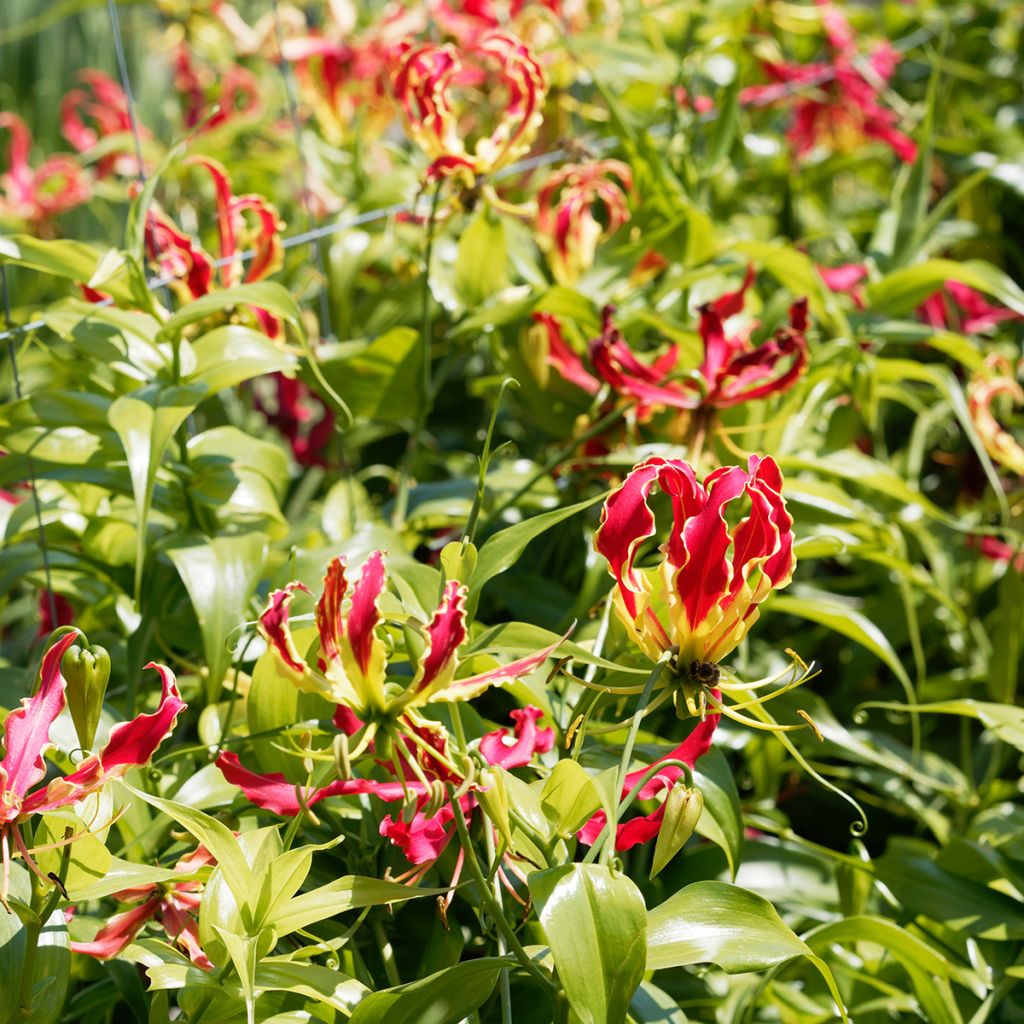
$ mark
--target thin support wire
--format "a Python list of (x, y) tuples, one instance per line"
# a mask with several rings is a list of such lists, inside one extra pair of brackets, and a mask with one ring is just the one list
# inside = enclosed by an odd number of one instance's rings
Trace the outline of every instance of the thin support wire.
[[(49, 556), (43, 519), (41, 502), (38, 494), (34, 463), (31, 455), (26, 455), (26, 465), (39, 535), (39, 542), (52, 626), (57, 626), (56, 596), (53, 589)], [(6, 333), (8, 354), (10, 362), (15, 395), (19, 401), (23, 396), (19, 372), (12, 320), (9, 288), (6, 268), (0, 263), (0, 289)]]
[(320, 280), (319, 296), (320, 334), (332, 340), (334, 336), (328, 292), (328, 280), (320, 240), (321, 236), (316, 233), (315, 220), (311, 207), (310, 178), (299, 113), (297, 96), (292, 70), (284, 55), (284, 34), (281, 22), (278, 0), (271, 0), (275, 34), (278, 51), (277, 63), (285, 85), (289, 115), (293, 129), (299, 164), (301, 202), (305, 215), (311, 250)]
[(124, 48), (119, 17), (115, 0), (107, 0), (107, 9), (113, 35), (116, 59), (122, 89), (125, 95), (137, 166), (137, 176), (141, 184), (145, 182), (145, 173), (140, 130), (136, 114), (134, 101)]

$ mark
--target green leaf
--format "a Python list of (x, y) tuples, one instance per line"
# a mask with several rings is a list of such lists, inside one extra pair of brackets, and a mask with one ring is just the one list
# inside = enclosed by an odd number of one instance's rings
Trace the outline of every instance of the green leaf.
[(600, 494), (576, 504), (540, 514), (506, 528), (492, 535), (480, 548), (476, 569), (468, 583), (470, 594), (478, 593), (488, 581), (514, 564), (529, 542), (559, 523), (604, 499), (606, 495)]
[(987, 262), (978, 259), (961, 262), (944, 259), (931, 259), (914, 266), (900, 269), (867, 286), (867, 305), (873, 312), (895, 314), (909, 312), (941, 287), (948, 280), (955, 280), (990, 295), (1014, 311), (1024, 314), (1024, 292), (1010, 277)]
[(261, 281), (212, 292), (185, 305), (167, 320), (160, 329), (158, 340), (175, 342), (186, 327), (210, 316), (240, 305), (257, 307), (283, 319), (292, 327), (300, 339), (307, 337), (300, 309), (289, 291), (279, 283), (271, 281)]
[(977, 701), (972, 699), (963, 699), (920, 704), (904, 704), (897, 702), (874, 701), (865, 703), (863, 707), (876, 707), (891, 710), (919, 713), (950, 714), (973, 718), (980, 722), (1002, 741), (1024, 752), (1024, 708), (1007, 704)]
[[(23, 1014), (19, 1005), (21, 974), (25, 959), (26, 929), (18, 914), (0, 910), (0, 1024), (21, 1024), (26, 1021), (36, 1024), (55, 1024), (61, 1018), (69, 986), (71, 955), (63, 910), (56, 909), (42, 927), (38, 940), (33, 973), (32, 1004), (30, 1014)], [(27, 906), (31, 901), (31, 886), (28, 872), (15, 862), (10, 868), (10, 898)]]
[(1011, 569), (1005, 573), (999, 585), (999, 597), (997, 611), (992, 622), (988, 624), (992, 643), (992, 652), (987, 680), (988, 694), (997, 700), (1010, 704), (1014, 702), (1017, 691), (1024, 633), (1024, 576)]
[(218, 869), (222, 874), (239, 907), (247, 906), (254, 893), (253, 874), (236, 837), (222, 822), (202, 812), (177, 802), (150, 794), (126, 784), (126, 788), (134, 795), (162, 812), (182, 826), (204, 845), (217, 861)]
[(502, 969), (508, 968), (509, 961), (497, 958), (482, 958), (457, 964), (417, 981), (370, 994), (355, 1007), (350, 1024), (457, 1024), (475, 1011), (488, 999)]
[(296, 365), (296, 358), (262, 332), (243, 325), (230, 324), (212, 329), (191, 343), (196, 362), (195, 368), (185, 380), (186, 384), (193, 383), (206, 384), (209, 396), (255, 377), (292, 368)]
[[(82, 283), (90, 282), (103, 259), (105, 252), (84, 243), (72, 240), (43, 240), (23, 235), (0, 236), (0, 263), (10, 263), (40, 271), (44, 273)], [(104, 280), (103, 288), (118, 302), (129, 302), (132, 297), (132, 291), (124, 273)]]
[(714, 881), (702, 881), (688, 886), (648, 913), (647, 970), (658, 970), (711, 962), (729, 974), (763, 971), (797, 957), (804, 957), (820, 972), (845, 1022), (845, 1009), (829, 968), (782, 920), (769, 902), (756, 894), (730, 884)]
[(905, 855), (886, 855), (875, 862), (876, 876), (908, 910), (915, 914), (944, 924), (962, 934), (1003, 941), (1024, 938), (1024, 903), (964, 876), (947, 870), (925, 857)]
[(507, 246), (503, 219), (484, 205), (472, 218), (459, 240), (458, 251), (455, 263), (455, 288), (463, 304), (470, 309), (478, 306), (507, 284), (506, 261)]
[(791, 614), (825, 626), (857, 643), (878, 657), (894, 674), (908, 693), (913, 694), (913, 685), (901, 661), (882, 630), (862, 613), (826, 593), (801, 587), (799, 596), (791, 594), (774, 594), (767, 610)]
[(146, 864), (139, 864), (116, 857), (111, 857), (104, 875), (90, 884), (81, 884), (76, 887), (68, 887), (72, 900), (84, 902), (100, 899), (125, 889), (165, 882), (175, 877), (175, 872), (169, 868), (161, 868)]
[(390, 421), (414, 419), (422, 407), (422, 347), (418, 332), (408, 327), (396, 327), (370, 341), (323, 347), (319, 350), (320, 368), (331, 387), (335, 389), (354, 414), (377, 420)]
[(687, 1024), (687, 1018), (675, 999), (649, 981), (643, 981), (631, 1001), (629, 1011), (630, 1017), (638, 1024)]
[(126, 455), (135, 499), (137, 526), (135, 581), (136, 599), (141, 592), (141, 583), (147, 544), (146, 526), (158, 467), (175, 432), (193, 410), (207, 390), (203, 385), (159, 388), (155, 384), (116, 399), (109, 409), (108, 419), (121, 441)]
[[(474, 653), (493, 652), (503, 652), (509, 654), (523, 655), (543, 649), (559, 639), (559, 634), (527, 623), (511, 622), (499, 624), (484, 631), (466, 645), (463, 652), (466, 657)], [(650, 670), (620, 665), (592, 653), (582, 646), (571, 641), (563, 640), (551, 655), (557, 658), (570, 656), (579, 664), (592, 665), (611, 671), (642, 675), (646, 676)]]
[(625, 874), (615, 874), (605, 865), (573, 863), (531, 874), (527, 882), (552, 953), (559, 978), (572, 1009), (584, 1024), (624, 1024), (631, 999), (642, 980), (645, 968), (647, 919), (643, 897), (634, 883)]
[(601, 807), (602, 801), (591, 777), (579, 763), (571, 759), (563, 758), (556, 765), (544, 783), (540, 796), (541, 805), (556, 833), (564, 837), (573, 836)]
[(278, 935), (285, 935), (316, 922), (353, 909), (397, 903), (419, 898), (447, 894), (447, 889), (418, 888), (368, 877), (348, 875), (292, 898), (274, 912), (273, 926)]
[(206, 699), (209, 704), (216, 700), (232, 657), (227, 640), (244, 620), (248, 602), (260, 578), (266, 558), (268, 539), (264, 533), (252, 532), (208, 539), (198, 535), (181, 537), (165, 549), (174, 564), (189, 594), (201, 631), (208, 672), (206, 683)]
[(364, 984), (336, 970), (315, 964), (274, 961), (261, 963), (256, 966), (254, 981), (257, 991), (276, 991), (291, 992), (333, 1007), (348, 1016), (359, 1002), (370, 993)]
[(744, 837), (744, 828), (734, 772), (721, 750), (713, 747), (697, 761), (692, 773), (695, 787), (699, 789), (704, 802), (703, 812), (696, 828), (697, 833), (718, 845), (725, 853), (731, 875), (734, 879), (740, 866)]

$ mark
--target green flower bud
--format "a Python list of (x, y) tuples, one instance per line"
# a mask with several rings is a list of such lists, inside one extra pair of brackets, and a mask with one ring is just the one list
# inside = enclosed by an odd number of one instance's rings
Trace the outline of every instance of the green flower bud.
[(67, 682), (66, 693), (67, 703), (82, 748), (87, 751), (91, 750), (102, 710), (104, 697), (110, 676), (111, 667), (109, 654), (103, 647), (96, 645), (85, 647), (76, 644), (69, 647), (61, 661), (61, 672)]
[(657, 837), (650, 877), (655, 878), (686, 843), (693, 833), (700, 818), (703, 808), (703, 798), (699, 790), (675, 784), (670, 790), (665, 802), (665, 811), (660, 830)]

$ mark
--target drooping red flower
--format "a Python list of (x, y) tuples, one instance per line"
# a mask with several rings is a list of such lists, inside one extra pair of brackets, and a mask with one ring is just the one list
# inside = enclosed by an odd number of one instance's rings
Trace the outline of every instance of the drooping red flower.
[(630, 220), (627, 194), (632, 191), (632, 174), (628, 165), (616, 160), (602, 160), (584, 164), (572, 164), (561, 168), (550, 176), (538, 193), (537, 227), (541, 243), (548, 254), (555, 280), (564, 284), (573, 284), (593, 263), (599, 241), (610, 237)]
[[(680, 761), (692, 767), (710, 748), (721, 716), (712, 714), (697, 722), (690, 734), (678, 746), (649, 765), (626, 774), (619, 799), (625, 798), (652, 767), (669, 760)], [(666, 804), (664, 800), (648, 815), (639, 815), (618, 824), (616, 831), (615, 849), (623, 851), (656, 838), (664, 820)], [(683, 770), (676, 765), (667, 765), (644, 784), (637, 796), (639, 801), (650, 800), (667, 793), (681, 778)], [(590, 847), (594, 844), (605, 828), (607, 817), (604, 811), (598, 811), (578, 833), (579, 840)]]
[[(758, 605), (773, 591), (789, 584), (794, 568), (792, 521), (782, 495), (783, 477), (773, 458), (751, 456), (747, 470), (733, 465), (716, 469), (701, 484), (687, 462), (655, 456), (636, 466), (604, 503), (600, 526), (594, 538), (595, 550), (605, 558), (614, 581), (613, 608), (632, 639), (653, 662), (674, 647), (679, 664), (717, 664), (736, 648), (759, 617)], [(661, 560), (653, 566), (637, 565), (641, 546), (658, 532), (648, 496), (656, 484), (671, 499), (672, 525), (660, 548)], [(748, 514), (731, 527), (726, 514), (735, 522), (735, 504), (749, 502)]]
[[(188, 163), (204, 167), (213, 178), (220, 253), (220, 285), (225, 288), (260, 281), (276, 271), (284, 260), (281, 233), (283, 226), (273, 205), (262, 196), (254, 194), (235, 196), (226, 169), (210, 157), (197, 156), (189, 159)], [(187, 301), (209, 293), (214, 288), (214, 261), (196, 242), (179, 230), (171, 219), (154, 203), (147, 210), (145, 239), (148, 254), (172, 287)], [(258, 307), (255, 312), (268, 336), (277, 337), (281, 329), (280, 320)], [(252, 249), (250, 258), (244, 263), (241, 252)]]
[[(118, 135), (126, 136), (124, 145), (100, 157), (97, 164), (97, 175), (104, 177), (112, 172), (128, 177), (138, 177), (142, 172), (131, 141), (132, 125), (128, 100), (120, 85), (103, 72), (96, 69), (85, 69), (77, 74), (80, 85), (67, 93), (62, 100), (61, 109), (62, 133), (73, 148), (80, 153), (86, 152), (105, 140)], [(139, 125), (140, 138), (149, 138), (148, 130)]]
[[(393, 80), (393, 92), (402, 109), (409, 134), (431, 160), (428, 177), (461, 176), (473, 180), (475, 176), (490, 173), (518, 159), (530, 149), (542, 121), (547, 85), (544, 73), (525, 43), (504, 32), (491, 32), (473, 46), (461, 49), (449, 44), (407, 44), (397, 62)], [(492, 124), (484, 124), (479, 115), (480, 105), (458, 101), (457, 90), (480, 85), (495, 96), (496, 116)]]
[(4, 724), (4, 757), (0, 765), (0, 847), (3, 863), (3, 883), (0, 887), (0, 902), (7, 902), (11, 840), (31, 868), (34, 864), (21, 836), (19, 825), (33, 814), (46, 813), (79, 801), (114, 779), (120, 778), (132, 767), (147, 763), (172, 729), (179, 714), (186, 706), (179, 695), (173, 674), (167, 667), (151, 663), (145, 667), (157, 669), (162, 679), (162, 695), (156, 711), (114, 726), (104, 749), (85, 758), (72, 773), (55, 779), (43, 788), (34, 788), (47, 775), (43, 753), (48, 745), (51, 726), (64, 708), (66, 682), (60, 670), (61, 658), (79, 636), (76, 630), (62, 637), (46, 651), (42, 661), (40, 686), (34, 696), (22, 700), (21, 706), (10, 713)]
[[(829, 61), (805, 64), (763, 62), (762, 67), (773, 84), (748, 87), (740, 92), (740, 102), (759, 106), (782, 102), (792, 104), (792, 122), (786, 134), (798, 157), (805, 157), (821, 141), (841, 150), (857, 144), (864, 138), (884, 142), (904, 162), (914, 162), (917, 152), (916, 143), (899, 128), (896, 114), (880, 102), (881, 89), (890, 81), (900, 57), (886, 40), (878, 44), (865, 56), (871, 74), (860, 69), (855, 35), (841, 12), (828, 0), (817, 0), (830, 52)], [(801, 86), (797, 95), (790, 92), (792, 86)]]
[(270, 378), (274, 385), (273, 401), (268, 401), (258, 392), (254, 392), (255, 406), (288, 442), (297, 462), (302, 466), (327, 466), (325, 453), (335, 428), (336, 416), (322, 399), (298, 378), (290, 378), (276, 372)]
[(933, 327), (970, 334), (986, 333), (1001, 322), (1024, 319), (1020, 313), (1006, 307), (989, 303), (982, 293), (955, 280), (947, 280), (943, 286), (920, 305), (916, 311), (921, 320)]
[[(148, 921), (152, 920), (159, 924), (171, 942), (181, 946), (195, 965), (206, 971), (214, 969), (202, 948), (198, 932), (198, 915), (204, 886), (200, 880), (194, 878), (184, 881), (172, 881), (137, 886), (114, 893), (112, 898), (121, 903), (138, 905), (111, 917), (90, 941), (70, 942), (73, 951), (103, 960), (114, 958), (132, 942)], [(200, 844), (195, 850), (181, 858), (173, 868), (176, 873), (192, 876), (201, 868), (216, 865), (215, 858)]]
[(50, 157), (33, 170), (29, 165), (32, 137), (23, 120), (11, 112), (0, 112), (0, 130), (6, 129), (9, 135), (6, 159), (7, 169), (0, 177), (0, 218), (24, 222), (34, 231), (43, 230), (54, 216), (87, 202), (91, 194), (90, 179), (72, 156), (58, 155)]
[(701, 307), (699, 329), (705, 353), (696, 374), (683, 375), (677, 347), (674, 343), (649, 364), (638, 359), (614, 323), (614, 307), (604, 307), (602, 334), (590, 343), (588, 354), (593, 373), (585, 367), (579, 355), (563, 340), (558, 319), (550, 314), (534, 313), (534, 319), (547, 328), (547, 360), (563, 378), (595, 396), (604, 381), (617, 396), (637, 402), (637, 415), (642, 418), (656, 408), (699, 409), (722, 409), (787, 391), (805, 371), (808, 356), (805, 333), (807, 326), (807, 301), (801, 298), (790, 306), (790, 325), (778, 329), (771, 339), (755, 347), (745, 335), (726, 335), (725, 322), (742, 310), (745, 293), (754, 279), (751, 267), (740, 289)]
[[(198, 64), (193, 57), (190, 47), (183, 41), (177, 49), (174, 60), (174, 77), (175, 89), (181, 101), (184, 125), (193, 129), (203, 121), (203, 131), (209, 131), (222, 126), (232, 120), (253, 121), (261, 115), (263, 105), (258, 83), (255, 76), (243, 66), (233, 63), (217, 73)], [(216, 112), (208, 114), (214, 104), (206, 100), (211, 83), (216, 83)]]

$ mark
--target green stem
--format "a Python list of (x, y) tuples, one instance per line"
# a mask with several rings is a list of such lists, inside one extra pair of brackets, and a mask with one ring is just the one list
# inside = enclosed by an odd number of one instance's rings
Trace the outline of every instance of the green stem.
[(496, 522), (506, 510), (515, 504), (524, 496), (542, 479), (546, 477), (559, 465), (573, 454), (579, 446), (594, 437), (599, 435), (624, 416), (630, 407), (620, 406), (596, 422), (582, 434), (576, 437), (567, 445), (559, 449), (521, 487), (490, 514), (489, 521)]
[(401, 979), (397, 970), (392, 947), (379, 920), (374, 919), (371, 923), (371, 927), (378, 946), (389, 986), (394, 987), (401, 985)]
[(481, 902), (494, 921), (496, 927), (519, 962), (538, 982), (545, 990), (554, 995), (558, 990), (527, 953), (505, 917), (502, 906), (496, 899), (478, 862), (469, 837), (467, 824), (460, 803), (451, 799), (451, 790), (449, 786), (449, 799), (453, 809), (456, 828), (465, 857), (465, 863), (477, 887)]
[[(503, 1024), (512, 1024), (512, 1011), (510, 985), (510, 975), (508, 969), (502, 969), (499, 976), (501, 1014)], [(489, 862), (496, 865), (498, 861), (495, 848), (493, 831), (488, 824), (484, 830), (484, 838)], [(501, 896), (501, 883), (495, 870), (491, 883), (494, 899), (500, 902)], [(503, 935), (499, 932), (497, 939), (497, 948), (500, 956), (505, 956), (507, 952), (507, 944)]]
[(438, 206), (443, 179), (439, 179), (434, 189), (426, 232), (423, 277), (421, 321), (422, 371), (421, 383), (422, 391), (422, 405), (403, 456), (392, 520), (392, 525), (399, 530), (404, 524), (408, 508), (409, 482), (412, 467), (433, 402), (430, 290), (430, 272)]

